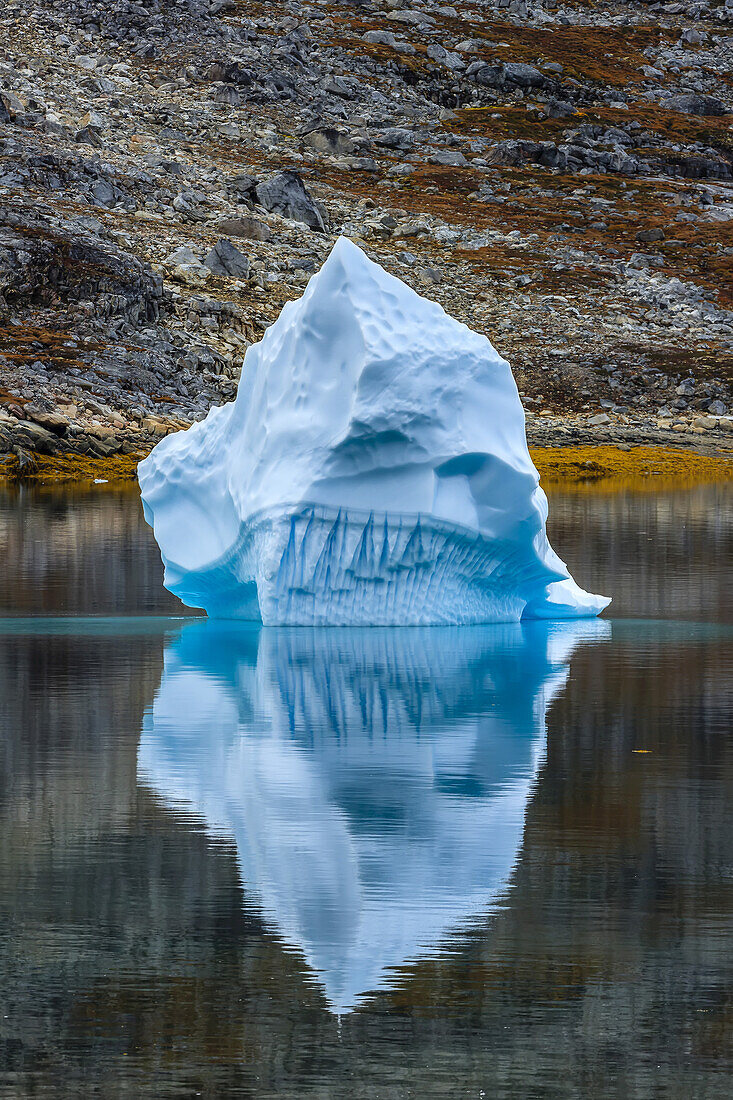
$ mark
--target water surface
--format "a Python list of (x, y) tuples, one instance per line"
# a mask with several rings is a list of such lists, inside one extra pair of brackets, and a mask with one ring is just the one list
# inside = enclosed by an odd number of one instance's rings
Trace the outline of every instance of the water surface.
[(676, 493), (555, 496), (550, 536), (580, 584), (615, 596), (607, 621), (457, 629), (275, 630), (194, 619), (160, 587), (160, 563), (134, 495), (114, 492), (5, 495), (0, 504), (0, 865), (0, 1095), (343, 1097), (722, 1097), (731, 1094), (733, 663), (730, 489), (718, 487)]

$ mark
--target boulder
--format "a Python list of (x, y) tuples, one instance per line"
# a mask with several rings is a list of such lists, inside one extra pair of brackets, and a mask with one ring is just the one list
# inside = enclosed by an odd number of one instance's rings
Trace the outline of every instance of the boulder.
[(335, 128), (324, 128), (311, 131), (304, 136), (302, 143), (315, 152), (328, 155), (353, 154), (356, 150), (356, 145), (349, 135), (342, 131)]
[(256, 189), (257, 201), (267, 210), (301, 223), (318, 232), (326, 232), (325, 220), (321, 210), (308, 193), (301, 178), (296, 172), (287, 170), (258, 185)]
[(460, 150), (452, 150), (447, 149), (441, 150), (434, 154), (429, 158), (429, 162), (436, 165), (462, 167), (466, 166), (470, 163)]
[(250, 266), (248, 257), (241, 252), (227, 239), (221, 239), (211, 250), (204, 259), (204, 265), (215, 275), (234, 278), (244, 279), (248, 278)]
[(413, 132), (405, 127), (390, 127), (376, 134), (374, 139), (376, 143), (381, 146), (403, 152), (410, 150), (414, 146), (415, 140)]
[(60, 413), (55, 410), (45, 410), (28, 404), (25, 408), (25, 413), (28, 418), (48, 431), (60, 436), (65, 435), (69, 425), (68, 419)]
[(546, 84), (546, 79), (540, 71), (530, 64), (514, 62), (507, 62), (503, 64), (504, 81), (523, 88), (537, 88), (542, 87)]
[(689, 114), (705, 116), (722, 116), (730, 113), (728, 109), (720, 100), (713, 96), (691, 93), (674, 96), (665, 100), (662, 105), (667, 109)]
[(218, 224), (219, 231), (233, 237), (237, 237), (264, 242), (272, 239), (272, 232), (267, 224), (253, 217), (244, 216), (236, 218), (222, 219)]
[(664, 231), (660, 228), (652, 228), (652, 229), (639, 232), (636, 237), (637, 241), (644, 243), (652, 243), (661, 241), (665, 239)]
[(503, 65), (491, 65), (480, 62), (476, 62), (470, 65), (467, 72), (473, 79), (477, 83), (483, 86), (497, 88), (503, 87), (505, 80)]
[(180, 246), (164, 258), (163, 264), (167, 267), (173, 267), (180, 264), (191, 263), (196, 263), (200, 262), (197, 256), (189, 246)]

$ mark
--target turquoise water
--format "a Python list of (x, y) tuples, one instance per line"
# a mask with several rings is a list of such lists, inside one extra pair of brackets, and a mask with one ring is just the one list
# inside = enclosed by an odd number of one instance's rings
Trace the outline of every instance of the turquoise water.
[(559, 497), (551, 501), (552, 537), (582, 584), (614, 594), (614, 617), (596, 622), (402, 630), (270, 630), (191, 618), (160, 586), (159, 562), (133, 496), (113, 493), (0, 498), (0, 552), (7, 564), (0, 588), (0, 1088), (1, 1096), (512, 1097), (719, 1097), (730, 1095), (733, 931), (733, 632), (730, 613), (731, 493), (719, 488), (664, 495)]

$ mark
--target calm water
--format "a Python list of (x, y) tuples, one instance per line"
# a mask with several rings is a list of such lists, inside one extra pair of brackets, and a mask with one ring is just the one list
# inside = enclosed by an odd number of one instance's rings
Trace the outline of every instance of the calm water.
[(421, 1098), (430, 1097), (727, 1098), (733, 1089), (733, 492), (724, 486), (677, 493), (561, 496), (551, 499), (552, 539), (582, 585), (615, 596), (607, 619), (590, 623), (425, 630), (272, 630), (193, 619), (161, 588), (159, 560), (135, 496), (101, 489), (87, 494), (0, 495), (0, 1096)]

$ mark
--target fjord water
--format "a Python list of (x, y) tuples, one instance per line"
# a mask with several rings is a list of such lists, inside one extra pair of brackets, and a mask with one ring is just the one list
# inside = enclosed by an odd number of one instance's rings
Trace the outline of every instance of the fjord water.
[(732, 492), (722, 486), (665, 492), (554, 494), (549, 535), (580, 583), (615, 596), (606, 618), (593, 622), (395, 630), (265, 629), (193, 618), (162, 587), (157, 551), (132, 492), (24, 493), (0, 497), (0, 987), (0, 1096), (525, 1097), (722, 1097), (730, 1094), (733, 788)]

